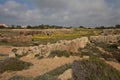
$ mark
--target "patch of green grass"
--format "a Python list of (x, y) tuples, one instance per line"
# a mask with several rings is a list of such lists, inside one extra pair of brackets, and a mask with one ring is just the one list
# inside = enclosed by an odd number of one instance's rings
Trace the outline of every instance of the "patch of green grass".
[(32, 64), (27, 62), (25, 62), (15, 58), (7, 58), (7, 59), (0, 61), (0, 73), (2, 73), (6, 71), (18, 71), (29, 68), (29, 66), (33, 65)]
[(76, 38), (80, 38), (81, 36), (80, 35), (72, 36), (62, 36), (61, 34), (61, 36), (50, 38), (42, 39), (38, 38), (34, 38), (33, 41), (33, 42), (37, 42), (39, 44), (45, 44), (50, 43), (54, 43), (60, 40), (71, 40)]
[(102, 31), (101, 30), (93, 29), (81, 29), (77, 28), (79, 29), (76, 28), (74, 29), (69, 32), (59, 32), (61, 31), (54, 33), (56, 34), (50, 35), (52, 36), (40, 35), (42, 34), (33, 35), (33, 42), (38, 42), (36, 43), (41, 44), (54, 43), (60, 40), (71, 40), (76, 38), (80, 38), (84, 36), (88, 37), (92, 35), (93, 37), (93, 35), (97, 35), (101, 34)]
[(119, 80), (120, 78), (120, 71), (117, 70), (111, 66), (107, 64), (103, 61), (99, 59), (90, 59), (88, 60), (82, 60), (81, 62), (81, 60), (73, 62), (72, 68), (73, 72), (73, 79), (76, 80)]

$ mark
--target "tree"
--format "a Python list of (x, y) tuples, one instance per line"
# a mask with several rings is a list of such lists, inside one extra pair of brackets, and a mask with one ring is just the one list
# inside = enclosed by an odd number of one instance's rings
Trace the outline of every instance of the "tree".
[(120, 27), (119, 23), (118, 25), (115, 25), (115, 28), (120, 28)]
[(33, 27), (29, 25), (28, 24), (27, 29), (31, 29)]
[(22, 27), (19, 25), (16, 26), (17, 29), (21, 29)]
[(80, 26), (79, 28), (86, 28), (84, 26)]
[(1, 25), (0, 24), (0, 29), (4, 29), (5, 27)]

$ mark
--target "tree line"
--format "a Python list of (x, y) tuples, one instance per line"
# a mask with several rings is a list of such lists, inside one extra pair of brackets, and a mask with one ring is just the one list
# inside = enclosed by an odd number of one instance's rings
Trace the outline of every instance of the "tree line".
[[(60, 29), (64, 28), (68, 29), (71, 28), (75, 28), (73, 27), (66, 27), (54, 25), (48, 25), (40, 24), (42, 25), (34, 26), (28, 25), (24, 27), (20, 25), (11, 25), (10, 27), (0, 26), (0, 29)], [(97, 27), (93, 27), (96, 29), (120, 29), (120, 25), (118, 23), (118, 25), (107, 27), (103, 26)], [(80, 26), (77, 28), (86, 28), (88, 27)]]

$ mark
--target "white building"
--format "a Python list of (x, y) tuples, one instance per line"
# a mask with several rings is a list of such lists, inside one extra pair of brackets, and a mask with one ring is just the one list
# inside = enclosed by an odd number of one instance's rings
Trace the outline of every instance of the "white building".
[(9, 27), (5, 24), (0, 24), (0, 26)]

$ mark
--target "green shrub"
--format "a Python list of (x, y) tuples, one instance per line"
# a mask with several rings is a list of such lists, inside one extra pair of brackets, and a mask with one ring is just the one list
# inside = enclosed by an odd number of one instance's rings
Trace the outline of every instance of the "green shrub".
[(87, 56), (99, 58), (102, 57), (102, 53), (101, 55), (102, 52), (97, 48), (96, 47), (96, 46), (91, 44), (87, 44), (87, 46), (85, 48), (81, 49), (79, 49), (79, 53), (78, 51), (77, 55), (82, 57), (83, 56)]
[(118, 45), (116, 44), (110, 44), (107, 46), (111, 49), (117, 49)]
[(118, 71), (112, 67), (101, 60), (97, 59), (88, 59), (90, 60), (75, 61), (74, 61), (72, 65), (73, 75), (73, 79), (76, 80), (120, 80), (120, 71)]
[(38, 59), (43, 59), (44, 57), (45, 56), (40, 56), (40, 54), (36, 54), (35, 57)]
[[(94, 44), (97, 46), (102, 47), (105, 51), (109, 52), (106, 54), (102, 54), (102, 55), (107, 61), (107, 58), (113, 58), (117, 60), (119, 63), (120, 61), (120, 49), (117, 48), (118, 44), (108, 44), (104, 43), (100, 42), (102, 43), (95, 42)], [(110, 55), (111, 55), (111, 56), (110, 57)]]
[(0, 73), (2, 73), (6, 71), (19, 71), (25, 69), (26, 69), (33, 64), (26, 62), (25, 62), (15, 58), (7, 58), (7, 59), (0, 61)]
[(63, 57), (61, 56), (70, 57), (68, 56), (72, 55), (72, 53), (67, 51), (63, 51), (55, 50), (57, 51), (52, 51), (49, 56), (50, 57), (56, 57), (54, 56)]
[(35, 80), (33, 78), (29, 78), (21, 76), (20, 76), (17, 75), (12, 77), (8, 80)]
[(70, 64), (66, 64), (64, 65), (63, 65), (55, 69), (40, 76), (38, 76), (35, 78), (30, 78), (21, 76), (17, 76), (17, 75), (10, 78), (9, 80), (58, 80), (58, 76), (64, 72), (65, 71), (69, 69), (70, 67), (71, 69), (71, 65)]
[(0, 53), (0, 56), (8, 56), (8, 54), (6, 54)]

